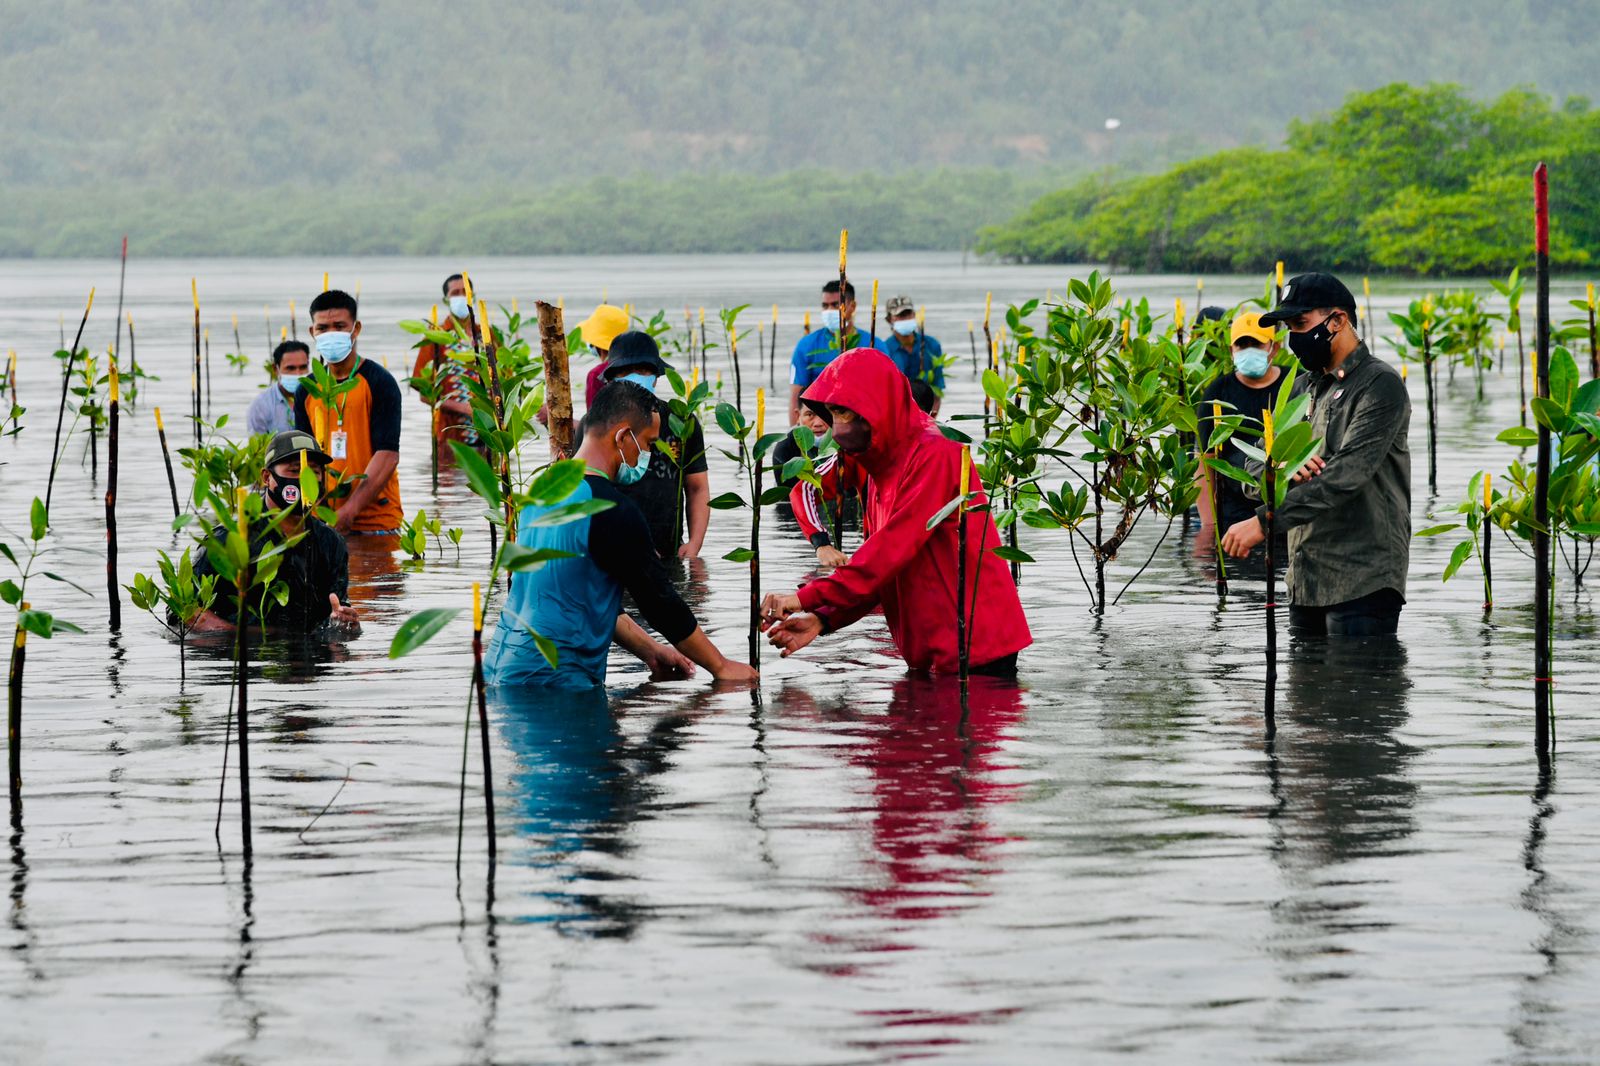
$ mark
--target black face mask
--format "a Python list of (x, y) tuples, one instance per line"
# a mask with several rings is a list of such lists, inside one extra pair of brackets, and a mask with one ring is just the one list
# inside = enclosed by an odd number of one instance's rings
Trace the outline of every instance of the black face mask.
[(1319, 373), (1325, 372), (1331, 362), (1333, 333), (1327, 326), (1331, 316), (1327, 319), (1308, 330), (1301, 332), (1290, 332), (1288, 339), (1289, 347), (1301, 365), (1308, 371)]
[(859, 417), (849, 422), (833, 421), (833, 437), (840, 450), (850, 454), (859, 454), (867, 450), (871, 443), (871, 425)]
[(267, 498), (274, 508), (296, 510), (303, 509), (298, 479), (281, 479), (275, 474), (268, 472)]

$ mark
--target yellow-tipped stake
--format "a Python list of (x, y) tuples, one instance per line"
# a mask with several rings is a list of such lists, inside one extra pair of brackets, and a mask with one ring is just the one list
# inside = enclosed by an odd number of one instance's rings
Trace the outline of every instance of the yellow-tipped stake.
[(963, 686), (963, 697), (969, 669), (967, 630), (967, 526), (966, 520), (971, 482), (971, 461), (970, 446), (964, 443), (960, 448), (959, 493), (957, 511), (957, 570), (956, 595), (958, 676)]
[(479, 321), (487, 325), (489, 318), (487, 311), (486, 302), (480, 299), (477, 303)]
[(961, 455), (960, 486), (959, 493), (961, 501), (957, 508), (961, 513), (965, 513), (967, 509), (967, 497), (970, 491), (971, 466), (970, 445), (964, 444), (960, 447)]
[(772, 322), (775, 332), (779, 321), (779, 305), (775, 303), (772, 307)]
[(194, 311), (198, 314), (200, 309), (199, 305), (197, 287), (197, 278), (191, 277), (191, 291)]
[(1264, 450), (1268, 457), (1269, 464), (1274, 440), (1273, 416), (1271, 410), (1263, 408), (1263, 442)]
[(329, 282), (329, 273), (325, 271), (322, 278), (322, 292), (328, 292), (330, 287)]
[(848, 229), (842, 229), (840, 234), (838, 267), (841, 274), (846, 272), (848, 237), (849, 233)]
[(688, 389), (691, 394), (698, 385), (700, 378), (700, 368), (697, 366), (692, 368)]
[(473, 591), (473, 625), (475, 633), (481, 633), (483, 626), (483, 618), (481, 582), (474, 582), (472, 587)]
[(1370, 282), (1369, 278), (1364, 276), (1363, 279), (1364, 298), (1370, 299), (1371, 292), (1370, 289)]
[(164, 425), (160, 408), (156, 407), (154, 410), (154, 415), (157, 426), (159, 432), (164, 433)]
[(992, 302), (992, 291), (986, 293), (984, 314), (983, 317), (983, 325), (986, 332), (990, 329)]
[(248, 541), (248, 524), (246, 510), (246, 499), (250, 490), (244, 487), (238, 487), (236, 491), (237, 521), (240, 534)]
[(113, 404), (118, 404), (120, 399), (119, 386), (119, 378), (116, 364), (113, 359), (109, 364), (109, 402)]
[(1592, 282), (1587, 284), (1586, 291), (1586, 295), (1587, 305), (1590, 310), (1594, 310), (1596, 306), (1595, 286)]
[(520, 314), (519, 303), (517, 298), (513, 297), (512, 302), (512, 312), (514, 316)]
[[(871, 299), (871, 308), (875, 311), (878, 304), (879, 288), (879, 280), (874, 278), (872, 282)], [(1591, 284), (1591, 294), (1593, 287)]]
[(1175, 323), (1177, 330), (1181, 332), (1184, 328), (1186, 320), (1184, 300), (1180, 297), (1175, 299)]
[(462, 277), (465, 293), (469, 308), (475, 305), (474, 292), (470, 276), (465, 270), (462, 270)]
[(1399, 368), (1402, 381), (1406, 381), (1408, 374), (1408, 368), (1404, 363)]
[(704, 306), (699, 307), (698, 321), (701, 326), (704, 326), (706, 322), (706, 311)]
[(756, 437), (758, 441), (764, 434), (764, 427), (766, 411), (766, 398), (765, 389), (757, 387), (756, 394)]
[(438, 304), (431, 305), (430, 316), (430, 323), (434, 329), (437, 329), (439, 323), (438, 314)]
[(280, 326), (280, 343), (288, 338), (288, 326)]
[(1275, 270), (1276, 286), (1281, 289), (1284, 283), (1284, 262), (1280, 260), (1276, 262)]
[(361, 295), (362, 287), (361, 281), (358, 279), (353, 291), (353, 295), (358, 302)]
[(1492, 474), (1485, 471), (1483, 482), (1483, 502), (1486, 513), (1492, 506), (1492, 491), (1491, 487), (1492, 479)]
[(806, 335), (812, 332), (811, 327), (811, 316), (809, 311), (806, 311), (803, 315), (803, 330)]

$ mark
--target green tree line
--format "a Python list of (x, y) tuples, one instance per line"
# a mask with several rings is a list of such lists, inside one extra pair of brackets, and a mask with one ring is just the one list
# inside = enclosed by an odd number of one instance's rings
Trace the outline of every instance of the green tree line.
[(1543, 159), (1551, 168), (1552, 259), (1560, 267), (1575, 267), (1600, 259), (1600, 114), (1581, 96), (1558, 102), (1532, 89), (1514, 89), (1487, 103), (1476, 102), (1457, 86), (1395, 84), (1352, 96), (1331, 115), (1290, 124), (1283, 148), (1244, 147), (1213, 153), (1148, 177), (1097, 173), (1047, 195), (1004, 224), (983, 231), (978, 250), (1016, 261), (1108, 263), (1138, 271), (1261, 272), (1280, 259), (1304, 268), (1419, 274), (1500, 274), (1528, 258), (1532, 244), (1532, 168)]

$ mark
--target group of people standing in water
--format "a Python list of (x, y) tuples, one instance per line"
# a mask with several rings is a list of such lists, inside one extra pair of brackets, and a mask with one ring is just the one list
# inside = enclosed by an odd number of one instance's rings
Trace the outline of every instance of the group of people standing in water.
[[(526, 508), (516, 524), (521, 547), (563, 553), (537, 570), (515, 573), (487, 649), (486, 679), (500, 686), (583, 689), (604, 685), (613, 642), (640, 659), (657, 679), (684, 677), (702, 669), (720, 681), (753, 681), (755, 669), (721, 653), (675, 588), (666, 560), (699, 556), (709, 523), (711, 491), (702, 427), (675, 433), (655, 387), (668, 369), (655, 340), (620, 308), (603, 303), (579, 327), (595, 358), (572, 454), (588, 471), (568, 499)], [(961, 490), (965, 453), (935, 422), (944, 383), (944, 353), (906, 296), (888, 302), (889, 334), (874, 346), (854, 326), (854, 291), (835, 279), (822, 287), (823, 326), (799, 340), (791, 359), (789, 421), (838, 446), (817, 468), (819, 485), (796, 483), (791, 497), (800, 526), (817, 553), (818, 570), (799, 587), (764, 596), (760, 626), (784, 657), (881, 609), (898, 652), (911, 671), (937, 675), (957, 672), (956, 521), (927, 522)], [(1312, 273), (1291, 280), (1278, 307), (1265, 314), (1238, 313), (1230, 322), (1231, 364), (1201, 403), (1202, 420), (1218, 403), (1243, 412), (1271, 406), (1281, 379), (1280, 333), (1304, 370), (1294, 387), (1309, 394), (1313, 428), (1324, 447), (1294, 478), (1274, 525), (1287, 533), (1292, 624), (1301, 632), (1343, 636), (1393, 635), (1404, 598), (1409, 533), (1408, 397), (1399, 377), (1360, 342), (1354, 298), (1336, 278)], [(343, 598), (342, 537), (396, 533), (403, 521), (398, 477), (401, 389), (392, 374), (359, 353), (360, 322), (355, 298), (331, 289), (311, 302), (311, 345), (288, 340), (273, 353), (275, 380), (250, 409), (250, 430), (274, 433), (260, 490), (273, 506), (305, 508), (294, 489), (302, 457), (332, 479), (336, 520), (330, 528), (307, 514), (300, 522), (310, 532), (285, 559), (300, 626), (356, 622)], [(984, 593), (968, 606), (970, 668), (973, 673), (1012, 677), (1032, 637), (1008, 565), (991, 550), (1002, 543), (974, 469), (965, 573)], [(1202, 487), (1201, 532), (1231, 555), (1246, 557), (1265, 539), (1265, 505), (1207, 473)], [(429, 404), (439, 436), (473, 443), (464, 364), (423, 347), (416, 367), (448, 366)], [(823, 499), (838, 507), (857, 500), (863, 540), (847, 557), (827, 534)], [(299, 388), (314, 354), (339, 382), (356, 381), (333, 405)], [(451, 275), (441, 292), (452, 310), (442, 329), (476, 330), (461, 275)], [(538, 521), (546, 511), (593, 499), (610, 505), (555, 526)], [(792, 434), (777, 454), (800, 453)], [(628, 599), (646, 626), (624, 609)]]

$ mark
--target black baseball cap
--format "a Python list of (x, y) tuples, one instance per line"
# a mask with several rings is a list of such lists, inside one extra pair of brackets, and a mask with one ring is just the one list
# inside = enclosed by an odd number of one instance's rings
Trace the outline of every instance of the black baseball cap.
[(632, 330), (615, 336), (608, 351), (608, 362), (605, 376), (608, 380), (618, 377), (625, 369), (644, 366), (651, 369), (657, 377), (664, 376), (668, 366), (661, 357), (657, 343), (648, 332)]
[(278, 463), (290, 458), (297, 457), (301, 452), (305, 452), (309, 461), (321, 465), (332, 463), (332, 457), (322, 450), (312, 435), (301, 430), (290, 430), (278, 433), (269, 442), (264, 466), (270, 469)]
[(1354, 321), (1356, 310), (1356, 301), (1350, 290), (1334, 276), (1324, 273), (1308, 273), (1293, 277), (1285, 286), (1278, 306), (1260, 317), (1261, 326), (1275, 326), (1306, 312), (1324, 308), (1344, 309)]

